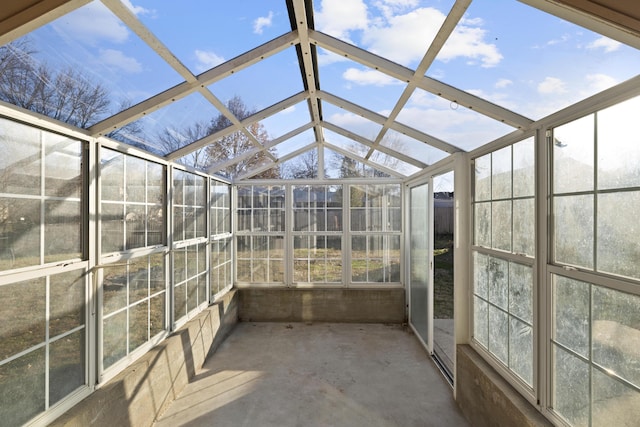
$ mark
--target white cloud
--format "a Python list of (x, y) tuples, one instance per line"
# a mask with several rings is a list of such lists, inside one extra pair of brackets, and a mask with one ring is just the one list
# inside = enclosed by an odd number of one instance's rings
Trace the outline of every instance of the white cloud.
[(198, 71), (205, 71), (218, 65), (224, 62), (224, 58), (211, 51), (196, 50), (195, 53), (198, 63), (196, 67)]
[(266, 17), (258, 17), (254, 22), (253, 30), (255, 34), (262, 34), (265, 27), (266, 28), (271, 27), (274, 13), (270, 10), (268, 14)]
[(469, 58), (480, 61), (482, 67), (488, 68), (496, 66), (503, 58), (496, 45), (485, 42), (486, 31), (483, 28), (460, 25), (452, 34), (440, 53), (439, 58), (445, 62), (460, 57)]
[(132, 74), (138, 73), (142, 72), (143, 68), (140, 62), (135, 59), (135, 58), (127, 56), (121, 51), (112, 49), (105, 49), (100, 51), (100, 61), (108, 66), (119, 69)]
[(68, 34), (75, 40), (79, 40), (88, 45), (94, 45), (100, 41), (107, 41), (115, 43), (123, 43), (127, 41), (129, 35), (129, 31), (123, 23), (104, 6), (99, 2), (93, 2), (67, 15), (53, 24), (55, 29), (63, 35)]
[(513, 84), (513, 82), (512, 81), (508, 79), (502, 78), (497, 81), (494, 86), (498, 89), (502, 89), (507, 87)]
[(551, 45), (561, 44), (567, 42), (571, 37), (567, 34), (565, 34), (560, 37), (561, 38), (549, 40), (547, 43), (547, 45), (553, 46)]
[(375, 70), (361, 70), (354, 68), (348, 68), (343, 74), (343, 78), (348, 81), (360, 85), (388, 86), (389, 85), (400, 84), (399, 81), (387, 75)]
[(403, 64), (421, 60), (429, 43), (434, 37), (445, 18), (441, 12), (433, 8), (419, 8), (405, 14), (392, 16), (385, 20), (377, 22), (367, 30), (363, 36), (363, 42), (372, 52)]
[(606, 54), (617, 50), (623, 45), (621, 43), (606, 37), (602, 36), (591, 43), (587, 45), (587, 49), (591, 49), (593, 50), (603, 48)]
[(565, 93), (567, 92), (566, 85), (561, 79), (553, 77), (546, 77), (540, 84), (539, 82), (537, 89), (539, 93), (544, 94), (550, 94)]
[(123, 4), (129, 9), (136, 15), (141, 15), (148, 14), (152, 13), (152, 11), (141, 6), (134, 6), (131, 1), (132, 0), (122, 0)]
[(608, 75), (604, 74), (590, 74), (585, 77), (588, 87), (587, 92), (591, 94), (592, 93), (597, 93), (614, 86), (619, 83), (616, 79)]
[(349, 32), (357, 30), (364, 30), (368, 27), (367, 8), (362, 0), (323, 0), (321, 3), (320, 11), (316, 12), (315, 17), (315, 23), (318, 30), (339, 38), (349, 40)]

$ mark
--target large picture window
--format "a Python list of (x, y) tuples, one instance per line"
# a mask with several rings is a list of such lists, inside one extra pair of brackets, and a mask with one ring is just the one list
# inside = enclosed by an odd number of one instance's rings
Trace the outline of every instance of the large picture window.
[(474, 214), (473, 289), (473, 341), (491, 355), (495, 361), (524, 382), (529, 389), (534, 387), (533, 294), (535, 241), (535, 160), (534, 139), (530, 138), (475, 159), (474, 164), (475, 169), (473, 210)]

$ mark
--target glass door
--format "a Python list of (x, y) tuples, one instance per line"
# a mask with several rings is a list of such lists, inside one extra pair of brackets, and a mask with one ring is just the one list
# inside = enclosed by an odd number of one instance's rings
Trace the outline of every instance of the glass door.
[(409, 320), (412, 327), (423, 343), (430, 350), (429, 338), (430, 314), (429, 282), (431, 277), (430, 270), (430, 263), (429, 248), (430, 244), (429, 233), (429, 184), (424, 184), (410, 188), (410, 208), (409, 229), (410, 242), (409, 289), (410, 295)]

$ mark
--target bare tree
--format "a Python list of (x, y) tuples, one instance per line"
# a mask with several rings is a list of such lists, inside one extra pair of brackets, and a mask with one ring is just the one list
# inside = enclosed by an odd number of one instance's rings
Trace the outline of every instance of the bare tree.
[(38, 63), (34, 57), (37, 52), (32, 48), (28, 38), (0, 47), (0, 99), (15, 105), (85, 129), (108, 113), (110, 102), (108, 91), (105, 87), (98, 83), (93, 82), (79, 72), (70, 67), (57, 72), (45, 63)]
[[(297, 179), (311, 179), (318, 178), (319, 170), (319, 166), (318, 149), (312, 149), (289, 161), (286, 168), (281, 171), (282, 178)], [(326, 176), (326, 169), (325, 174)]]

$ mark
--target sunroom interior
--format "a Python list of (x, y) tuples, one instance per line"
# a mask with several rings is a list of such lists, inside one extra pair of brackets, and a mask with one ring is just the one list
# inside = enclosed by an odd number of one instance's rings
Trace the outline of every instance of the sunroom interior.
[(561, 426), (636, 425), (640, 414), (640, 228), (635, 214), (640, 210), (640, 138), (635, 121), (640, 111), (640, 7), (632, 0), (301, 0), (235, 2), (124, 0), (26, 0), (2, 5), (0, 20), (0, 425), (113, 425), (113, 413), (128, 412), (131, 425), (151, 425), (190, 378), (153, 379), (158, 364), (144, 365), (150, 374), (132, 387), (154, 396), (154, 403), (113, 395), (113, 383), (131, 381), (142, 362), (181, 345), (166, 364), (209, 358), (238, 322), (376, 323), (405, 325), (443, 373), (464, 416), (476, 425), (557, 425)]

